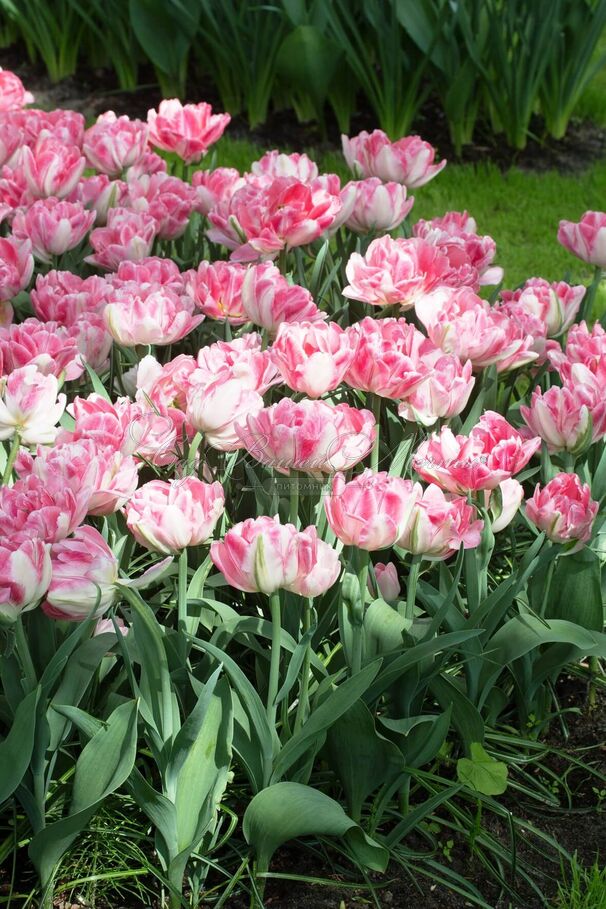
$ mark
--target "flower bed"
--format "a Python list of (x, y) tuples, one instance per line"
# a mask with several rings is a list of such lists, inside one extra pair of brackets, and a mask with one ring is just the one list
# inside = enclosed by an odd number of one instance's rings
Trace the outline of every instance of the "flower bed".
[(0, 209), (4, 231), (0, 244), (3, 482), (0, 494), (0, 623), (4, 637), (0, 802), (15, 798), (26, 818), (28, 850), (48, 906), (60, 859), (112, 794), (126, 793), (153, 825), (157, 860), (170, 905), (181, 906), (184, 885), (193, 905), (205, 886), (209, 857), (231, 837), (232, 796), (254, 864), (251, 891), (259, 906), (271, 857), (284, 842), (306, 835), (332, 837), (360, 869), (383, 872), (394, 850), (459, 792), (482, 806), (508, 787), (508, 767), (486, 733), (506, 725), (537, 737), (559, 710), (554, 686), (565, 667), (589, 659), (589, 702), (594, 703), (606, 638), (603, 634), (601, 508), (606, 491), (605, 331), (589, 317), (605, 259), (606, 214), (587, 212), (579, 223), (561, 222), (558, 240), (596, 271), (590, 289), (533, 277), (516, 290), (504, 290), (494, 242), (465, 211), (414, 222), (413, 196), (446, 165), (418, 136), (392, 142), (379, 130), (342, 140), (355, 179), (345, 185), (302, 154), (266, 153), (244, 176), (233, 169), (198, 165), (230, 121), (207, 106), (166, 101), (143, 122), (105, 113), (89, 129), (74, 111), (37, 111), (16, 76), (0, 74)]

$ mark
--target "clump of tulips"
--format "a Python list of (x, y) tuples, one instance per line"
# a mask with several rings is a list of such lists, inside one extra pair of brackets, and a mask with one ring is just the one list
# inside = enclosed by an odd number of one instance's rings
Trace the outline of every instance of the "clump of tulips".
[[(595, 291), (606, 263), (606, 214), (589, 212), (576, 224), (561, 222), (559, 240), (597, 272), (590, 289), (533, 277), (516, 290), (503, 290), (495, 244), (465, 211), (411, 224), (412, 196), (446, 166), (418, 136), (391, 143), (379, 133), (344, 139), (344, 152), (356, 178), (344, 185), (303, 154), (267, 153), (245, 174), (199, 164), (230, 121), (207, 106), (166, 101), (143, 122), (108, 112), (87, 128), (79, 113), (37, 110), (24, 89), (17, 104), (13, 82), (10, 97), (0, 93), (0, 302), (0, 467), (0, 612), (4, 739), (0, 741), (0, 802), (14, 797), (27, 815), (29, 851), (48, 906), (61, 857), (111, 792), (127, 792), (155, 828), (157, 854), (171, 905), (180, 906), (184, 879), (200, 894), (209, 867), (197, 859), (220, 841), (234, 773), (248, 797), (242, 823), (261, 886), (274, 850), (287, 839), (311, 833), (339, 836), (354, 862), (381, 871), (398, 837), (393, 818), (409, 811), (413, 775), (448, 751), (467, 762), (462, 783), (478, 797), (495, 794), (474, 761), (503, 766), (484, 749), (484, 725), (504, 723), (540, 733), (553, 709), (553, 686), (567, 662), (588, 658), (594, 678), (606, 653), (600, 587), (603, 553), (599, 540), (606, 486), (606, 332), (591, 316)], [(415, 789), (414, 808), (422, 818), (423, 787)], [(420, 723), (424, 748), (412, 731)]]

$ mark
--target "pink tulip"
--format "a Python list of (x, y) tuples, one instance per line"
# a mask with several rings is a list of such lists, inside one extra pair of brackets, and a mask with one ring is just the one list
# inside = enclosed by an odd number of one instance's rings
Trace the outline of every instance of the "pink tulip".
[(0, 539), (10, 539), (17, 533), (21, 533), (30, 538), (36, 538), (48, 543), (54, 543), (65, 538), (75, 530), (85, 517), (90, 499), (90, 474), (83, 475), (79, 478), (72, 475), (71, 479), (59, 473), (50, 472), (43, 480), (35, 475), (28, 475), (18, 480), (11, 486), (0, 487)]
[(242, 286), (246, 272), (245, 266), (219, 261), (211, 263), (203, 260), (196, 270), (192, 270), (186, 285), (187, 292), (193, 299), (201, 311), (209, 318), (226, 321), (233, 325), (241, 325), (249, 320), (243, 309), (242, 298)]
[(26, 146), (22, 149), (21, 163), (28, 188), (36, 198), (46, 198), (52, 196), (62, 198), (69, 195), (81, 178), (86, 162), (77, 146), (64, 144), (43, 131), (33, 149)]
[(347, 545), (370, 551), (391, 548), (404, 532), (415, 502), (421, 497), (422, 491), (420, 484), (381, 472), (375, 473), (368, 469), (347, 483), (343, 474), (339, 473), (333, 478), (331, 492), (323, 501), (329, 525), (340, 540)]
[(116, 631), (124, 637), (128, 635), (130, 628), (120, 617), (113, 617), (115, 618), (103, 619), (99, 619), (96, 624), (93, 633), (93, 637), (103, 634), (114, 634)]
[(81, 203), (87, 210), (95, 212), (96, 216), (95, 224), (99, 227), (105, 226), (109, 210), (125, 206), (128, 193), (128, 186), (126, 182), (121, 180), (111, 180), (104, 174), (99, 174), (81, 179), (70, 195), (68, 201)]
[(196, 194), (190, 185), (179, 178), (170, 176), (165, 173), (158, 173), (150, 176), (142, 175), (135, 179), (129, 177), (127, 195), (123, 204), (137, 212), (143, 212), (152, 216), (156, 222), (158, 238), (166, 240), (173, 240), (181, 236), (185, 231), (195, 204)]
[(197, 357), (197, 367), (189, 378), (189, 386), (207, 385), (215, 380), (219, 374), (223, 375), (227, 373), (241, 382), (247, 387), (263, 394), (272, 386), (280, 382), (280, 375), (269, 350), (262, 350), (262, 341), (258, 333), (249, 333), (230, 342), (219, 341), (201, 349)]
[(304, 183), (308, 183), (319, 177), (318, 165), (305, 154), (294, 153), (290, 154), (281, 153), (275, 149), (266, 153), (251, 165), (251, 171), (256, 177), (268, 177), (270, 181), (278, 177), (285, 177), (294, 178)]
[(99, 172), (116, 178), (127, 168), (137, 164), (143, 157), (147, 148), (148, 130), (146, 124), (139, 120), (132, 120), (127, 116), (117, 117), (112, 110), (99, 115), (95, 124), (86, 130), (83, 143), (83, 150), (89, 164)]
[(115, 600), (118, 575), (118, 561), (100, 533), (92, 527), (82, 526), (76, 530), (72, 537), (56, 543), (51, 549), (52, 576), (46, 599), (42, 607), (45, 613), (52, 618), (73, 621), (82, 621), (89, 618), (98, 619), (108, 610)]
[(131, 347), (139, 344), (169, 345), (181, 339), (195, 328), (205, 317), (201, 315), (193, 316), (193, 302), (188, 296), (180, 296), (167, 288), (152, 289), (140, 292), (130, 291), (124, 287), (116, 289), (104, 311), (104, 316), (107, 327), (114, 340), (124, 346)]
[(282, 322), (318, 322), (327, 318), (326, 314), (321, 312), (315, 304), (309, 291), (297, 285), (291, 285), (275, 266), (269, 262), (248, 267), (242, 286), (242, 303), (244, 311), (249, 320), (274, 335)]
[(345, 297), (378, 306), (384, 306), (398, 304), (405, 310), (413, 307), (418, 298), (430, 292), (441, 280), (448, 266), (448, 260), (435, 248), (418, 239), (396, 239), (386, 236), (371, 242), (364, 256), (356, 252), (351, 255), (346, 267), (346, 273), (349, 283), (342, 292)]
[(31, 300), (35, 314), (41, 321), (55, 321), (64, 325), (71, 325), (82, 315), (87, 312), (102, 312), (111, 288), (103, 278), (98, 276), (83, 278), (68, 271), (53, 271), (37, 275), (35, 288), (31, 292)]
[(592, 443), (606, 436), (606, 403), (602, 390), (586, 382), (563, 387), (553, 386), (544, 393), (537, 387), (532, 395), (530, 406), (521, 405), (520, 413), (533, 434), (541, 437), (546, 442), (549, 453), (564, 451), (577, 455), (584, 452)]
[(413, 458), (413, 467), (424, 480), (437, 483), (442, 489), (454, 493), (466, 493), (471, 490), (492, 489), (524, 468), (541, 444), (540, 438), (525, 439), (502, 416), (490, 411), (486, 411), (468, 436), (455, 436), (449, 428), (443, 427), (439, 434), (434, 434), (419, 446)]
[(469, 217), (467, 212), (449, 212), (445, 216), (436, 218), (429, 221), (421, 220), (413, 226), (413, 235), (436, 247), (448, 258), (449, 268), (442, 279), (442, 283), (454, 287), (469, 286), (475, 290), (481, 286), (499, 284), (503, 277), (503, 269), (492, 265), (496, 250), (495, 241), (489, 236), (479, 236), (476, 232), (475, 220)]
[(161, 101), (158, 110), (149, 110), (147, 116), (150, 143), (164, 150), (175, 153), (187, 163), (198, 162), (212, 144), (220, 138), (231, 119), (229, 114), (212, 114), (212, 107), (205, 102), (183, 105), (175, 99)]
[(222, 203), (226, 203), (234, 193), (245, 185), (245, 180), (235, 168), (219, 167), (209, 171), (203, 170), (194, 172), (191, 182), (196, 194), (195, 210), (206, 217), (211, 209)]
[(581, 302), (586, 292), (585, 285), (571, 286), (564, 282), (549, 282), (541, 278), (529, 278), (522, 287), (514, 291), (500, 291), (503, 304), (500, 308), (509, 314), (513, 307), (524, 310), (544, 322), (546, 336), (552, 338), (562, 334), (570, 328), (579, 310)]
[(237, 421), (259, 413), (263, 407), (263, 400), (260, 393), (249, 386), (245, 380), (235, 377), (229, 370), (225, 370), (212, 381), (206, 384), (193, 384), (187, 396), (187, 420), (195, 429), (203, 433), (206, 441), (210, 446), (222, 451), (233, 451), (243, 447), (243, 443), (237, 430)]
[(446, 495), (438, 486), (431, 484), (423, 492), (422, 496), (413, 503), (412, 512), (404, 530), (398, 541), (399, 547), (430, 560), (443, 560), (448, 558), (459, 550), (462, 545), (465, 549), (476, 548), (480, 543), (482, 530), (484, 525), (482, 520), (473, 520), (476, 516), (475, 508), (462, 496)]
[(606, 213), (602, 212), (586, 211), (578, 223), (564, 220), (560, 221), (557, 237), (558, 241), (570, 252), (583, 261), (596, 267), (606, 268)]
[(599, 504), (591, 499), (591, 490), (589, 484), (582, 484), (576, 474), (560, 473), (542, 488), (537, 484), (533, 497), (526, 502), (526, 513), (529, 519), (554, 542), (569, 545), (569, 552), (576, 551), (591, 539), (593, 523), (598, 511)]
[(345, 382), (352, 387), (384, 397), (394, 399), (403, 398), (419, 386), (426, 376), (426, 370), (421, 367), (421, 352), (433, 349), (433, 345), (416, 329), (404, 319), (375, 319), (367, 317), (346, 330), (353, 352), (353, 358), (344, 378)]
[(51, 569), (50, 546), (39, 539), (31, 538), (21, 533), (15, 533), (0, 540), (0, 626), (11, 624), (16, 621), (20, 614), (34, 609), (47, 590), (51, 579)]
[(0, 111), (5, 112), (18, 110), (34, 102), (34, 97), (31, 93), (26, 91), (20, 78), (15, 74), (8, 70), (0, 69)]
[(19, 158), (18, 152), (22, 146), (23, 142), (23, 131), (15, 124), (6, 120), (0, 120), (0, 166), (16, 166)]
[(6, 378), (0, 382), (2, 394), (0, 401), (0, 440), (7, 440), (17, 433), (25, 445), (42, 444), (50, 444), (55, 440), (58, 430), (56, 426), (65, 409), (66, 398), (64, 394), (58, 394), (58, 381), (54, 375), (42, 375), (34, 365), (29, 365), (15, 370)]
[(68, 335), (74, 339), (82, 360), (86, 363), (97, 373), (102, 373), (106, 368), (113, 341), (112, 337), (107, 330), (103, 316), (93, 312), (85, 312), (68, 327)]
[(352, 138), (342, 135), (343, 153), (349, 167), (360, 178), (377, 177), (384, 182), (392, 181), (403, 184), (409, 189), (422, 186), (435, 177), (446, 165), (445, 159), (438, 164), (434, 165), (435, 150), (429, 143), (425, 142), (418, 136), (409, 136), (392, 143), (384, 132), (378, 129), (370, 133), (364, 131)]
[(405, 420), (418, 423), (424, 426), (431, 426), (439, 419), (448, 419), (461, 413), (467, 405), (475, 382), (472, 372), (472, 365), (470, 361), (462, 364), (457, 356), (443, 355), (439, 349), (422, 355), (420, 372), (426, 372), (423, 381), (407, 394), (405, 400), (398, 406), (398, 412)]
[(316, 528), (311, 526), (300, 532), (291, 524), (281, 525), (278, 518), (263, 517), (249, 519), (236, 525), (227, 532), (223, 540), (213, 542), (211, 546), (211, 559), (230, 585), (246, 592), (258, 591), (269, 595), (280, 589), (285, 589), (303, 596), (319, 596), (331, 587), (338, 577), (340, 570), (338, 555), (332, 548), (318, 538)]
[(137, 164), (133, 165), (126, 169), (125, 176), (128, 181), (137, 180), (143, 176), (151, 176), (157, 174), (167, 174), (168, 170), (166, 160), (159, 155), (153, 152), (148, 149)]
[(299, 322), (297, 323), (282, 323), (270, 352), (286, 383), (292, 390), (302, 392), (313, 399), (337, 388), (342, 381), (354, 355), (347, 333), (335, 322)]
[(148, 214), (133, 212), (123, 208), (109, 210), (106, 227), (94, 229), (90, 235), (90, 242), (95, 254), (85, 258), (86, 262), (108, 270), (116, 270), (123, 260), (138, 261), (149, 256), (157, 233), (157, 225), (155, 219)]
[(13, 222), (13, 236), (19, 240), (31, 240), (33, 255), (42, 263), (51, 263), (53, 256), (58, 256), (78, 246), (89, 232), (95, 220), (95, 213), (86, 211), (79, 203), (72, 203), (50, 198), (35, 202), (27, 211), (17, 212)]
[(392, 182), (382, 183), (379, 178), (375, 177), (349, 184), (355, 191), (353, 210), (344, 225), (355, 233), (363, 234), (373, 232), (391, 231), (402, 223), (409, 213), (414, 203), (414, 197), (407, 198), (407, 191), (404, 185)]
[(573, 367), (577, 364), (581, 364), (591, 373), (603, 389), (606, 382), (606, 332), (597, 321), (590, 331), (585, 321), (571, 327), (567, 337), (565, 352), (561, 350), (556, 345), (548, 351), (548, 357), (553, 367), (557, 370), (564, 381), (570, 381)]
[(83, 142), (85, 129), (85, 118), (83, 114), (74, 110), (56, 109), (51, 111), (41, 111), (29, 110), (20, 112), (20, 116), (25, 115), (28, 120), (31, 115), (41, 118), (37, 127), (32, 124), (33, 136), (33, 145), (36, 141), (41, 130), (46, 129), (51, 136), (66, 145), (73, 145), (81, 148)]
[(504, 372), (537, 360), (538, 354), (534, 348), (534, 339), (518, 322), (480, 298), (469, 288), (456, 289), (443, 287), (419, 299), (415, 307), (416, 314), (432, 341), (446, 353), (455, 354), (462, 362), (470, 359), (476, 371), (495, 364), (498, 372)]
[(319, 179), (306, 184), (293, 178), (279, 177), (268, 183), (260, 178), (253, 178), (226, 202), (218, 205), (209, 212), (208, 218), (213, 226), (207, 233), (211, 241), (223, 244), (233, 250), (231, 259), (244, 262), (276, 257), (281, 250), (309, 244), (333, 224), (342, 207), (340, 197), (332, 194), (320, 184)]
[(137, 541), (147, 549), (166, 554), (177, 552), (189, 546), (196, 546), (205, 542), (211, 536), (224, 508), (224, 492), (219, 482), (207, 484), (195, 477), (190, 476), (168, 482), (156, 480), (147, 483), (138, 489), (126, 507), (127, 526)]
[(43, 375), (53, 375), (69, 381), (79, 378), (85, 369), (75, 338), (71, 337), (68, 329), (54, 322), (42, 322), (34, 318), (30, 318), (21, 323), (9, 325), (5, 328), (0, 328), (0, 361), (6, 374), (22, 367), (32, 365)]
[(399, 599), (401, 591), (396, 565), (392, 562), (386, 563), (377, 562), (374, 566), (374, 572), (379, 594), (386, 602), (395, 602)]
[(260, 463), (285, 471), (295, 469), (311, 473), (330, 473), (348, 469), (361, 461), (371, 451), (375, 438), (374, 416), (367, 410), (358, 410), (345, 404), (332, 406), (322, 401), (303, 400), (296, 403), (286, 397), (277, 403), (248, 416), (236, 425), (236, 432), (242, 445)]
[(496, 533), (506, 528), (514, 519), (524, 498), (524, 491), (522, 485), (516, 480), (512, 478), (503, 481), (493, 490), (484, 492), (485, 507), (490, 512), (492, 533)]
[(31, 243), (27, 241), (19, 241), (10, 238), (0, 238), (0, 301), (7, 301), (16, 296), (19, 292), (27, 287), (32, 277), (34, 266)]
[(115, 287), (120, 287), (126, 284), (134, 290), (133, 284), (140, 285), (141, 289), (148, 289), (150, 285), (159, 285), (180, 294), (184, 293), (185, 287), (184, 277), (176, 262), (169, 259), (151, 256), (136, 261), (132, 260), (121, 261), (115, 274), (108, 275), (107, 280)]

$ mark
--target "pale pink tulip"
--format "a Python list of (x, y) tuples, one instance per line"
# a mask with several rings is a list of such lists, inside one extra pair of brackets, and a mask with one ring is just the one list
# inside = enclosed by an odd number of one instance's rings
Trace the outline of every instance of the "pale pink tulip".
[(120, 617), (115, 616), (114, 618), (99, 619), (96, 624), (93, 633), (93, 637), (103, 634), (115, 634), (117, 629), (118, 633), (124, 637), (128, 635), (130, 628)]
[(53, 321), (70, 326), (86, 312), (101, 313), (107, 301), (111, 287), (102, 277), (94, 276), (83, 278), (70, 272), (53, 270), (44, 275), (37, 274), (35, 287), (31, 292), (31, 299), (35, 314), (41, 321)]
[(381, 232), (390, 231), (401, 224), (409, 213), (414, 203), (414, 197), (407, 198), (407, 191), (404, 185), (392, 182), (383, 184), (379, 178), (375, 177), (361, 181), (349, 183), (345, 189), (352, 186), (355, 193), (353, 211), (345, 222), (345, 226), (355, 233), (363, 234), (373, 232)]
[(529, 519), (554, 542), (567, 545), (569, 553), (581, 548), (583, 544), (590, 540), (594, 521), (599, 508), (598, 503), (591, 499), (591, 490), (589, 484), (582, 484), (577, 475), (573, 473), (560, 473), (542, 488), (537, 484), (533, 497), (526, 501), (526, 513)]
[(399, 305), (405, 310), (413, 307), (417, 299), (428, 293), (439, 284), (448, 267), (448, 260), (438, 249), (419, 239), (396, 239), (386, 236), (375, 240), (370, 244), (364, 256), (354, 252), (350, 257), (346, 267), (346, 273), (349, 283), (343, 290), (343, 296), (376, 306)]
[(603, 269), (606, 268), (606, 212), (586, 211), (578, 223), (565, 220), (560, 221), (557, 237), (559, 242), (569, 251), (584, 262)]
[(520, 412), (531, 432), (545, 441), (549, 452), (567, 451), (575, 455), (582, 454), (592, 443), (606, 436), (606, 400), (604, 396), (604, 390), (587, 383), (578, 382), (565, 387), (553, 386), (543, 393), (540, 388), (536, 388), (532, 395), (530, 406), (521, 405)]
[(419, 446), (413, 458), (413, 467), (424, 480), (438, 484), (441, 488), (453, 493), (466, 493), (471, 490), (492, 489), (524, 468), (541, 444), (541, 438), (526, 439), (499, 414), (487, 410), (468, 436), (455, 436), (448, 427), (443, 427), (439, 434), (434, 434)]
[(61, 472), (49, 472), (44, 479), (32, 474), (20, 478), (11, 486), (0, 487), (0, 538), (7, 539), (18, 533), (50, 543), (54, 543), (70, 535), (82, 521), (86, 515), (91, 493), (90, 476), (88, 472), (79, 477), (72, 474), (68, 478)]
[(590, 331), (585, 321), (571, 327), (567, 336), (565, 352), (560, 349), (556, 345), (549, 350), (547, 356), (553, 367), (557, 370), (564, 381), (570, 381), (573, 369), (576, 364), (581, 364), (593, 375), (602, 389), (606, 386), (606, 332), (597, 321)]
[(16, 166), (19, 158), (18, 152), (23, 143), (23, 132), (17, 125), (7, 120), (0, 120), (0, 167), (6, 166)]
[(329, 473), (348, 469), (361, 461), (371, 451), (375, 438), (374, 416), (367, 410), (358, 410), (345, 404), (332, 406), (324, 402), (305, 399), (296, 403), (286, 397), (279, 402), (243, 419), (235, 428), (242, 446), (260, 463), (285, 471), (295, 469), (314, 474)]
[(370, 133), (364, 131), (354, 137), (342, 136), (343, 153), (349, 167), (359, 177), (377, 177), (385, 182), (395, 182), (403, 184), (409, 189), (422, 186), (435, 177), (446, 165), (445, 159), (438, 164), (434, 164), (435, 150), (429, 143), (425, 142), (418, 136), (409, 136), (392, 143), (384, 132), (378, 129)]
[(84, 260), (89, 263), (108, 270), (115, 270), (125, 260), (138, 261), (149, 256), (157, 233), (157, 225), (155, 219), (148, 214), (135, 212), (122, 208), (115, 208), (108, 212), (106, 227), (96, 228), (90, 233), (90, 243), (95, 253)]
[(43, 131), (33, 149), (26, 145), (21, 151), (21, 163), (29, 191), (37, 198), (46, 198), (52, 196), (63, 198), (70, 194), (82, 176), (86, 162), (77, 146), (64, 144)]
[(20, 78), (11, 71), (0, 68), (0, 111), (4, 112), (15, 111), (19, 110), (29, 104), (33, 103), (34, 97), (30, 92), (26, 91)]
[(448, 258), (449, 268), (440, 283), (454, 287), (469, 286), (476, 290), (480, 286), (499, 284), (503, 277), (503, 268), (491, 265), (496, 252), (496, 242), (489, 236), (481, 236), (477, 234), (476, 221), (465, 212), (454, 211), (429, 221), (420, 220), (413, 227), (413, 236), (418, 237), (435, 246)]
[(224, 375), (228, 372), (231, 377), (238, 379), (244, 386), (263, 394), (272, 386), (280, 382), (280, 375), (269, 350), (262, 350), (262, 338), (256, 333), (249, 333), (229, 342), (219, 341), (203, 348), (198, 352), (196, 369), (189, 378), (189, 386), (205, 385), (214, 381), (219, 374)]
[(308, 183), (319, 177), (318, 165), (305, 154), (295, 153), (289, 154), (281, 153), (275, 149), (266, 153), (251, 165), (251, 172), (257, 177), (265, 177), (271, 180), (278, 177), (285, 177), (294, 178), (304, 183)]
[(500, 291), (503, 304), (500, 308), (509, 314), (512, 308), (522, 309), (544, 322), (546, 336), (552, 338), (562, 334), (570, 328), (579, 310), (581, 302), (586, 292), (585, 285), (572, 286), (564, 282), (549, 282), (541, 278), (529, 278), (522, 287), (514, 291)]
[(370, 551), (391, 548), (404, 532), (415, 503), (423, 494), (420, 484), (395, 476), (391, 476), (385, 472), (376, 473), (368, 469), (347, 483), (343, 474), (339, 473), (333, 478), (331, 492), (323, 501), (329, 525), (340, 540), (347, 545)]
[(150, 176), (161, 173), (166, 174), (168, 171), (166, 160), (159, 155), (153, 152), (148, 149), (137, 164), (133, 165), (126, 169), (125, 176), (127, 180), (136, 180), (143, 176)]
[(152, 109), (148, 111), (147, 120), (149, 128), (149, 142), (157, 147), (176, 154), (187, 163), (197, 162), (207, 152), (208, 148), (220, 138), (232, 118), (226, 113), (213, 115), (211, 105), (204, 102), (184, 105), (177, 99), (162, 100), (157, 111)]
[(97, 373), (102, 373), (106, 368), (113, 341), (112, 337), (107, 330), (103, 316), (93, 312), (85, 312), (72, 323), (67, 329), (70, 337), (74, 339), (82, 360), (86, 363)]
[(468, 361), (462, 364), (457, 356), (443, 354), (440, 349), (422, 354), (420, 358), (420, 372), (425, 373), (423, 381), (407, 394), (405, 400), (398, 406), (398, 414), (408, 421), (419, 423), (423, 426), (431, 426), (439, 419), (448, 419), (461, 413), (468, 403), (475, 381), (472, 372), (472, 363)]
[(31, 243), (27, 241), (20, 241), (10, 238), (0, 238), (0, 301), (7, 301), (16, 296), (19, 292), (27, 287), (32, 277), (34, 266)]
[(285, 589), (303, 596), (319, 596), (333, 585), (341, 571), (337, 552), (318, 538), (316, 528), (311, 526), (300, 532), (291, 524), (280, 525), (279, 518), (262, 517), (246, 520), (230, 529), (222, 540), (213, 542), (211, 546), (211, 559), (232, 587), (248, 592), (258, 591), (269, 595), (280, 589)]
[(12, 227), (14, 237), (19, 240), (31, 240), (33, 255), (42, 263), (50, 263), (53, 257), (58, 256), (78, 246), (90, 231), (95, 220), (95, 213), (86, 211), (81, 204), (58, 200), (51, 197), (34, 203), (29, 209), (16, 213)]
[(129, 178), (127, 184), (127, 194), (122, 204), (135, 211), (149, 214), (156, 221), (158, 238), (165, 240), (173, 240), (179, 237), (185, 232), (196, 201), (196, 194), (190, 185), (179, 178), (163, 173), (143, 175), (135, 179)]
[(211, 209), (220, 204), (227, 202), (234, 193), (245, 185), (245, 180), (235, 168), (219, 167), (209, 171), (202, 170), (194, 172), (191, 183), (196, 192), (195, 210), (206, 217)]
[(45, 613), (52, 618), (73, 621), (82, 621), (89, 618), (99, 619), (112, 605), (116, 596), (116, 583), (118, 579), (118, 561), (100, 533), (92, 527), (82, 526), (76, 530), (72, 537), (54, 544), (51, 551), (52, 575), (46, 599), (42, 607)]
[(377, 562), (374, 566), (374, 572), (379, 595), (387, 602), (395, 602), (399, 599), (401, 591), (397, 567), (393, 562), (385, 563)]
[(139, 120), (132, 120), (127, 116), (117, 117), (113, 110), (99, 115), (95, 124), (86, 130), (83, 143), (83, 151), (90, 165), (99, 172), (114, 177), (120, 176), (125, 169), (137, 164), (143, 157), (147, 149), (148, 129), (146, 124)]
[(517, 513), (524, 498), (524, 491), (522, 485), (516, 480), (512, 478), (503, 481), (493, 490), (484, 492), (485, 506), (490, 513), (491, 521), (491, 529), (493, 533), (497, 533), (509, 526)]
[(0, 328), (0, 361), (4, 373), (10, 373), (22, 367), (32, 365), (43, 375), (53, 375), (69, 381), (79, 378), (85, 369), (76, 341), (70, 334), (69, 330), (55, 322), (42, 322), (35, 318), (30, 318), (21, 323), (9, 325), (5, 328)]
[(315, 399), (337, 388), (342, 381), (354, 354), (348, 335), (337, 323), (313, 322), (300, 322), (296, 323), (282, 323), (270, 353), (288, 387)]
[(316, 322), (326, 319), (327, 315), (319, 310), (308, 290), (295, 284), (291, 286), (277, 267), (270, 263), (262, 263), (248, 268), (242, 286), (242, 303), (244, 311), (250, 321), (274, 334), (283, 322)]
[(203, 433), (206, 441), (210, 446), (222, 451), (234, 451), (244, 446), (237, 428), (238, 421), (259, 413), (263, 407), (263, 399), (258, 391), (250, 387), (246, 379), (237, 378), (228, 370), (223, 370), (214, 380), (203, 384), (193, 384), (187, 395), (187, 420), (195, 429)]
[(125, 206), (128, 193), (128, 184), (121, 180), (110, 180), (106, 174), (98, 174), (80, 180), (68, 198), (70, 202), (78, 202), (88, 210), (95, 212), (96, 216), (95, 222), (98, 228), (106, 225), (108, 212), (112, 209)]
[(124, 346), (130, 347), (142, 344), (169, 345), (181, 339), (195, 328), (204, 319), (204, 315), (195, 316), (193, 302), (188, 296), (181, 296), (165, 288), (153, 289), (136, 293), (124, 287), (116, 289), (104, 311), (104, 316), (107, 327), (114, 340)]
[(121, 261), (115, 274), (108, 275), (107, 279), (115, 288), (125, 285), (137, 284), (143, 289), (147, 289), (151, 285), (160, 285), (177, 293), (184, 293), (184, 276), (180, 271), (177, 263), (169, 259), (151, 256), (136, 261), (132, 260)]
[(466, 549), (475, 548), (480, 544), (483, 521), (478, 519), (475, 508), (462, 496), (446, 495), (438, 486), (430, 484), (413, 504), (412, 511), (403, 533), (398, 540), (398, 546), (428, 560), (443, 560), (448, 558), (459, 550), (461, 546)]
[(224, 510), (224, 494), (220, 483), (206, 484), (194, 476), (169, 481), (153, 480), (139, 488), (126, 507), (127, 526), (137, 541), (147, 549), (166, 554), (177, 552), (187, 547), (200, 545), (211, 537), (217, 522)]
[(34, 365), (29, 365), (15, 370), (6, 378), (0, 381), (1, 394), (0, 403), (0, 440), (10, 439), (17, 433), (25, 445), (49, 444), (54, 441), (58, 433), (57, 424), (65, 410), (66, 396), (58, 393), (59, 383), (54, 375), (42, 375)]
[(404, 319), (374, 319), (368, 316), (346, 330), (354, 355), (343, 380), (352, 387), (384, 397), (394, 399), (403, 398), (421, 384), (427, 373), (421, 365), (422, 352), (435, 349), (429, 340)]
[(0, 540), (0, 626), (11, 624), (17, 620), (20, 614), (34, 609), (40, 600), (46, 593), (51, 580), (51, 569), (50, 546), (41, 540), (29, 537), (22, 533), (15, 533)]
[(243, 311), (242, 296), (242, 286), (247, 269), (241, 265), (221, 261), (213, 262), (202, 261), (196, 271), (192, 270), (186, 283), (186, 290), (201, 311), (209, 318), (226, 321), (233, 325), (239, 325), (248, 321), (248, 315)]

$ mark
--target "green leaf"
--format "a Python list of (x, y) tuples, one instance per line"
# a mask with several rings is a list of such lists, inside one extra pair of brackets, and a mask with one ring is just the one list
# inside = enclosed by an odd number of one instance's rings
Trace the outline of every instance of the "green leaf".
[[(561, 619), (570, 621), (588, 630), (600, 632), (604, 629), (604, 612), (602, 604), (601, 581), (601, 565), (598, 556), (589, 549), (585, 548), (578, 552), (558, 558), (549, 589), (544, 617), (548, 619)], [(544, 585), (545, 579), (541, 578), (542, 583)]]
[(276, 59), (276, 68), (278, 73), (294, 87), (311, 95), (319, 104), (324, 101), (341, 57), (341, 52), (338, 46), (324, 35), (319, 29), (311, 25), (299, 25), (285, 37)]
[(508, 770), (506, 764), (491, 757), (480, 743), (471, 743), (471, 758), (464, 757), (457, 761), (457, 776), (458, 780), (472, 790), (485, 795), (499, 795), (505, 792), (507, 786)]
[(0, 804), (7, 800), (19, 785), (28, 768), (33, 751), (36, 725), (36, 712), (40, 694), (39, 686), (20, 701), (16, 710), (12, 724), (7, 736), (0, 744)]
[(383, 872), (387, 866), (388, 854), (385, 849), (365, 834), (336, 801), (314, 788), (293, 782), (281, 782), (264, 789), (253, 798), (244, 814), (243, 829), (246, 840), (256, 850), (258, 871), (263, 872), (268, 869), (272, 855), (280, 845), (297, 837), (312, 835), (322, 835), (343, 837), (356, 861), (364, 867)]
[(366, 656), (372, 656), (402, 648), (405, 632), (409, 631), (412, 624), (411, 620), (407, 619), (380, 597), (369, 605), (364, 616), (364, 632), (366, 640)]
[(187, 16), (183, 16), (183, 9), (171, 0), (129, 0), (130, 20), (137, 39), (152, 63), (165, 73), (174, 78), (178, 78), (184, 61), (197, 29), (200, 12), (200, 3), (188, 4), (186, 8)]

